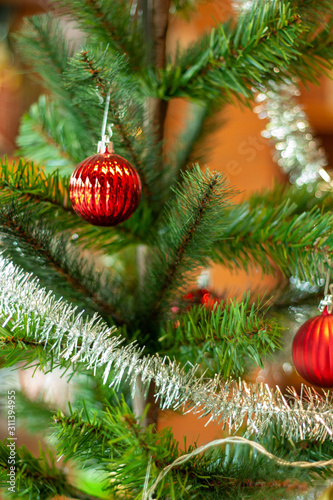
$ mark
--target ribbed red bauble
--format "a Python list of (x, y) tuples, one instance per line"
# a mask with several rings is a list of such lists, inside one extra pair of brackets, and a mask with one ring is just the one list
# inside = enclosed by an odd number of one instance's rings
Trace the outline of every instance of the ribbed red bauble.
[(114, 226), (128, 219), (134, 212), (139, 204), (141, 196), (141, 183), (139, 175), (134, 168), (127, 160), (116, 154), (107, 150), (103, 153), (99, 153), (91, 156), (82, 161), (76, 168), (71, 177), (69, 187), (70, 198), (72, 203), (73, 208), (77, 214), (90, 223), (97, 226)]
[(333, 387), (333, 315), (328, 313), (326, 307), (322, 314), (308, 320), (302, 325), (294, 337), (292, 349), (294, 363), (298, 373), (308, 382), (318, 387), (327, 388)]

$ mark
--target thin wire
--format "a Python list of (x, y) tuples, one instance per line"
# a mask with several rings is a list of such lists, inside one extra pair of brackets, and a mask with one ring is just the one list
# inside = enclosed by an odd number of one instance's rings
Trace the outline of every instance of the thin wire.
[(104, 139), (104, 137), (106, 134), (107, 121), (108, 117), (110, 103), (111, 95), (111, 88), (109, 88), (106, 98), (104, 113), (102, 128), (101, 134), (102, 138), (102, 142)]
[(212, 447), (219, 446), (223, 444), (241, 444), (248, 445), (275, 461), (277, 464), (289, 467), (311, 468), (312, 467), (322, 467), (330, 465), (333, 465), (333, 459), (323, 461), (311, 462), (302, 461), (290, 462), (276, 456), (269, 452), (260, 444), (239, 436), (235, 436), (227, 438), (212, 441), (196, 449), (192, 452), (179, 457), (173, 462), (164, 468), (157, 477), (155, 481), (148, 491), (143, 493), (142, 500), (152, 500), (152, 495), (156, 489), (157, 486), (168, 473), (171, 469), (186, 462), (194, 456), (203, 452)]

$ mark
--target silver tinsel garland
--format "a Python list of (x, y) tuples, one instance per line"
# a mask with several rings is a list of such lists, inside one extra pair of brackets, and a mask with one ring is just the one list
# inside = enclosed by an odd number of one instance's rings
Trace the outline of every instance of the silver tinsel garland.
[[(247, 425), (247, 435), (255, 434), (262, 435), (275, 423), (279, 426), (279, 433), (294, 439), (333, 439), (333, 410), (329, 396), (321, 397), (313, 389), (307, 389), (304, 397), (298, 397), (294, 392), (287, 401), (279, 389), (272, 390), (266, 385), (254, 385), (243, 382), (235, 383), (224, 383), (217, 377), (207, 381), (204, 376), (196, 377), (197, 367), (189, 365), (183, 367), (166, 357), (152, 356), (142, 356), (142, 350), (134, 343), (122, 347), (124, 340), (117, 334), (117, 329), (108, 327), (98, 315), (90, 319), (84, 319), (81, 313), (62, 299), (56, 300), (53, 294), (40, 287), (37, 280), (0, 256), (0, 318), (3, 328), (11, 324), (8, 339), (17, 332), (22, 340), (32, 338), (56, 359), (64, 359), (74, 363), (83, 363), (87, 369), (95, 371), (101, 367), (103, 371), (103, 381), (116, 388), (124, 380), (132, 386), (133, 394), (138, 374), (147, 388), (153, 379), (156, 387), (155, 397), (160, 401), (162, 409), (171, 408), (176, 409), (182, 407), (184, 412), (193, 412), (203, 416), (210, 416), (209, 421), (217, 421), (232, 430), (237, 430), (243, 425)], [(7, 340), (2, 336), (0, 343)]]
[[(262, 137), (268, 138), (275, 149), (273, 157), (283, 171), (289, 175), (290, 182), (300, 186), (311, 183), (319, 179), (330, 182), (331, 178), (324, 168), (328, 165), (326, 154), (319, 140), (315, 138), (303, 106), (299, 101), (300, 91), (297, 85), (297, 79), (289, 80), (278, 84), (273, 81), (269, 81), (269, 88), (263, 87), (256, 97), (257, 106), (254, 110), (260, 118), (268, 120), (266, 128), (262, 133)], [(233, 0), (232, 5), (235, 12), (240, 15), (253, 7), (255, 0)], [(280, 69), (273, 70), (278, 73)]]
[(321, 178), (326, 181), (330, 181), (330, 177), (324, 169), (328, 164), (324, 149), (314, 136), (303, 107), (298, 100), (300, 92), (294, 82), (290, 81), (282, 84), (277, 84), (270, 82), (270, 89), (263, 87), (261, 93), (257, 94), (256, 99), (258, 106), (253, 110), (258, 114), (259, 118), (268, 119), (266, 129), (262, 132), (262, 136), (270, 140), (275, 149), (273, 158), (285, 173), (289, 175), (290, 182), (299, 186), (312, 183)]

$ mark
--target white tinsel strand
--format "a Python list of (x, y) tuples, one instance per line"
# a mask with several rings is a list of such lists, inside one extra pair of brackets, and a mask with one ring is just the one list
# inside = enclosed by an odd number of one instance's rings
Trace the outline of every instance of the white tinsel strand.
[(218, 377), (207, 381), (204, 376), (196, 377), (197, 368), (189, 365), (183, 367), (168, 358), (161, 358), (157, 355), (151, 356), (142, 356), (142, 350), (134, 343), (122, 347), (123, 339), (117, 336), (115, 327), (110, 328), (96, 315), (90, 319), (83, 319), (82, 314), (62, 299), (56, 300), (52, 293), (40, 287), (37, 280), (0, 256), (0, 318), (4, 326), (9, 320), (13, 324), (11, 332), (19, 331), (21, 336), (31, 337), (54, 354), (54, 358), (84, 363), (87, 369), (95, 370), (100, 367), (104, 370), (104, 383), (117, 387), (125, 379), (134, 389), (137, 376), (141, 375), (142, 382), (147, 385), (154, 379), (156, 388), (156, 397), (160, 402), (162, 408), (182, 408), (187, 412), (194, 412), (201, 416), (210, 415), (210, 420), (218, 421), (231, 430), (236, 430), (246, 423), (249, 434), (263, 435), (274, 422), (280, 426), (281, 433), (287, 437), (295, 439), (333, 439), (333, 408), (329, 395), (321, 397), (312, 389), (306, 389), (305, 397), (299, 397), (295, 392), (290, 394), (288, 403), (278, 388), (271, 390), (265, 385), (254, 385), (243, 382), (222, 383)]

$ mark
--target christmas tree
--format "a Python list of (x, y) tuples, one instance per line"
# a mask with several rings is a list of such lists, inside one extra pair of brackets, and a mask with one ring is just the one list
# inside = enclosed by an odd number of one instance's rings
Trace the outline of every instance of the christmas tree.
[[(65, 408), (58, 409), (44, 400), (29, 400), (26, 393), (4, 386), (9, 435), (1, 444), (2, 492), (10, 498), (49, 499), (56, 497), (80, 499), (146, 499), (303, 498), (315, 482), (323, 487), (331, 474), (333, 411), (329, 392), (303, 387), (301, 394), (244, 382), (243, 376), (284, 346), (280, 334), (286, 326), (285, 315), (276, 313), (290, 304), (317, 301), (329, 270), (333, 245), (331, 208), (333, 204), (323, 154), (307, 128), (306, 119), (295, 102), (299, 83), (315, 82), (333, 67), (333, 6), (331, 0), (255, 0), (235, 5), (234, 15), (211, 29), (188, 47), (166, 52), (169, 16), (192, 15), (198, 4), (194, 1), (59, 0), (53, 3), (54, 12), (29, 18), (15, 38), (19, 52), (46, 91), (23, 118), (17, 143), (22, 160), (1, 160), (0, 220), (2, 249), (0, 267), (1, 362), (3, 369), (31, 366), (46, 373), (59, 373), (76, 388)], [(253, 196), (244, 203), (234, 202), (236, 191), (223, 174), (206, 168), (202, 141), (219, 123), (219, 112), (228, 104), (251, 106), (256, 98), (271, 124), (265, 132), (276, 147), (279, 162), (293, 182)], [(214, 262), (230, 268), (248, 269), (252, 263), (266, 273), (280, 273), (292, 283), (284, 289), (258, 296), (255, 290), (239, 299), (195, 285), (197, 277)], [(331, 304), (328, 278), (318, 338), (304, 354), (313, 323), (294, 347), (299, 370), (313, 384), (327, 388), (333, 385), (333, 368), (329, 361)], [(223, 439), (203, 447), (176, 442), (171, 429), (157, 430), (158, 413), (166, 408), (204, 416), (224, 429)], [(165, 139), (165, 123), (170, 102), (179, 97), (189, 103), (183, 132), (170, 146)], [(23, 446), (16, 446), (16, 420), (32, 431), (42, 432), (51, 449), (35, 456)], [(82, 32), (82, 42), (75, 44), (64, 35), (58, 14), (75, 22)], [(80, 170), (69, 177), (80, 162), (90, 169), (89, 175)]]

